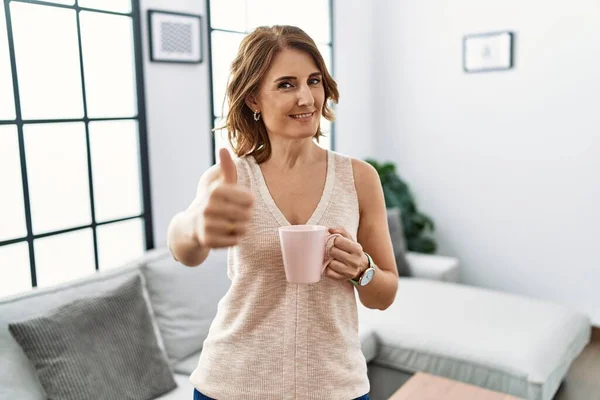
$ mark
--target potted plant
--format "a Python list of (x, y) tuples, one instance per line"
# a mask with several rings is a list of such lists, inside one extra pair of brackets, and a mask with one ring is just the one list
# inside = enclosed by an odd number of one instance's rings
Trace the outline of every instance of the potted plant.
[(435, 226), (431, 218), (418, 210), (415, 200), (408, 186), (400, 177), (397, 173), (395, 165), (389, 162), (381, 163), (371, 159), (364, 160), (372, 165), (378, 172), (382, 185), (387, 208), (398, 208), (400, 211), (405, 240), (409, 251), (433, 254), (437, 248), (437, 244), (433, 236)]

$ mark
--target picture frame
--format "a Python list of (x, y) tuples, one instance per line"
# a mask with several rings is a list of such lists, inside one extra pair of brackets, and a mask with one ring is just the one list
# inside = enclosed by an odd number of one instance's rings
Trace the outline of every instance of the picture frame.
[(150, 9), (147, 13), (150, 62), (198, 64), (203, 62), (203, 42), (202, 38), (203, 28), (201, 15), (192, 14)]
[(511, 70), (514, 66), (514, 33), (509, 31), (498, 32), (471, 34), (463, 36), (463, 70), (467, 73), (489, 72), (494, 71)]

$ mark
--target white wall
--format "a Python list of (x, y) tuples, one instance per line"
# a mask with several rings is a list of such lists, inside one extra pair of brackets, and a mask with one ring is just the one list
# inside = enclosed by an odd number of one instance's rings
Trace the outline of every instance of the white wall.
[[(395, 160), (402, 175), (410, 182), (423, 210), (431, 214), (437, 224), (442, 253), (457, 255), (462, 260), (462, 278), (469, 283), (520, 293), (569, 305), (592, 316), (593, 322), (600, 326), (600, 257), (597, 250), (600, 237), (600, 41), (600, 2), (594, 0), (560, 1), (556, 0), (500, 1), (459, 0), (451, 2), (428, 0), (415, 1), (381, 0), (374, 5), (375, 52), (373, 77), (378, 104), (374, 145), (379, 158)], [(464, 34), (510, 30), (516, 33), (516, 68), (510, 71), (467, 75), (462, 70), (462, 38)]]
[(150, 167), (152, 207), (155, 247), (166, 244), (166, 231), (171, 217), (177, 212), (184, 209), (194, 197), (199, 177), (212, 163), (211, 127), (210, 114), (208, 64), (206, 18), (203, 19), (204, 31), (204, 62), (200, 64), (170, 64), (149, 62), (146, 9), (159, 9), (205, 15), (205, 0), (171, 0), (167, 2), (159, 0), (141, 0), (144, 65), (148, 139)]
[(340, 100), (336, 109), (336, 123), (335, 150), (353, 157), (362, 159), (375, 156), (373, 138), (374, 134), (373, 113), (375, 108), (374, 97), (375, 93), (372, 86), (373, 78), (373, 9), (372, 0), (334, 0), (334, 76), (337, 82), (340, 95)]
[[(149, 62), (146, 9), (162, 9), (205, 15), (205, 1), (179, 0), (162, 1), (158, 0), (141, 0), (145, 84), (153, 218), (155, 247), (166, 244), (166, 231), (171, 217), (177, 212), (185, 208), (194, 197), (199, 176), (212, 164), (211, 134), (206, 18), (203, 19), (205, 32), (204, 63), (197, 65), (184, 65), (153, 63)], [(341, 94), (341, 100), (337, 109), (336, 150), (361, 158), (372, 155), (372, 109), (371, 66), (371, 6), (369, 0), (356, 0), (344, 1), (336, 0), (334, 17), (335, 59), (335, 72)]]

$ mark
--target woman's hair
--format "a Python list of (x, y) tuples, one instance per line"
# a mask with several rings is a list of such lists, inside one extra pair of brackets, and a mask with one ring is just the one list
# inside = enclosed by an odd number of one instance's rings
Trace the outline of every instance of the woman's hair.
[[(240, 45), (238, 53), (231, 66), (231, 73), (226, 92), (226, 96), (229, 101), (229, 109), (225, 125), (217, 129), (227, 129), (229, 142), (237, 156), (252, 155), (258, 163), (268, 160), (271, 154), (271, 147), (265, 125), (262, 119), (256, 122), (253, 117), (253, 111), (247, 105), (245, 101), (248, 95), (256, 95), (276, 55), (286, 49), (293, 49), (303, 51), (312, 57), (322, 75), (322, 81), (324, 88), (325, 99), (321, 113), (327, 120), (334, 121), (334, 115), (328, 104), (328, 100), (337, 103), (339, 96), (336, 83), (327, 70), (324, 60), (315, 43), (302, 29), (292, 26), (273, 26), (271, 27), (258, 27), (243, 39)], [(314, 138), (318, 139), (322, 134), (319, 126)]]

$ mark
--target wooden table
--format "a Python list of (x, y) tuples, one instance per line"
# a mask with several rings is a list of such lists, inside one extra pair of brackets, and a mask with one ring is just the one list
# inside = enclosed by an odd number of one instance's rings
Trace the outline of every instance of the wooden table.
[(463, 383), (446, 378), (432, 375), (425, 373), (419, 372), (414, 375), (399, 389), (387, 400), (493, 400), (519, 400), (518, 398), (505, 394), (485, 389), (472, 385)]

